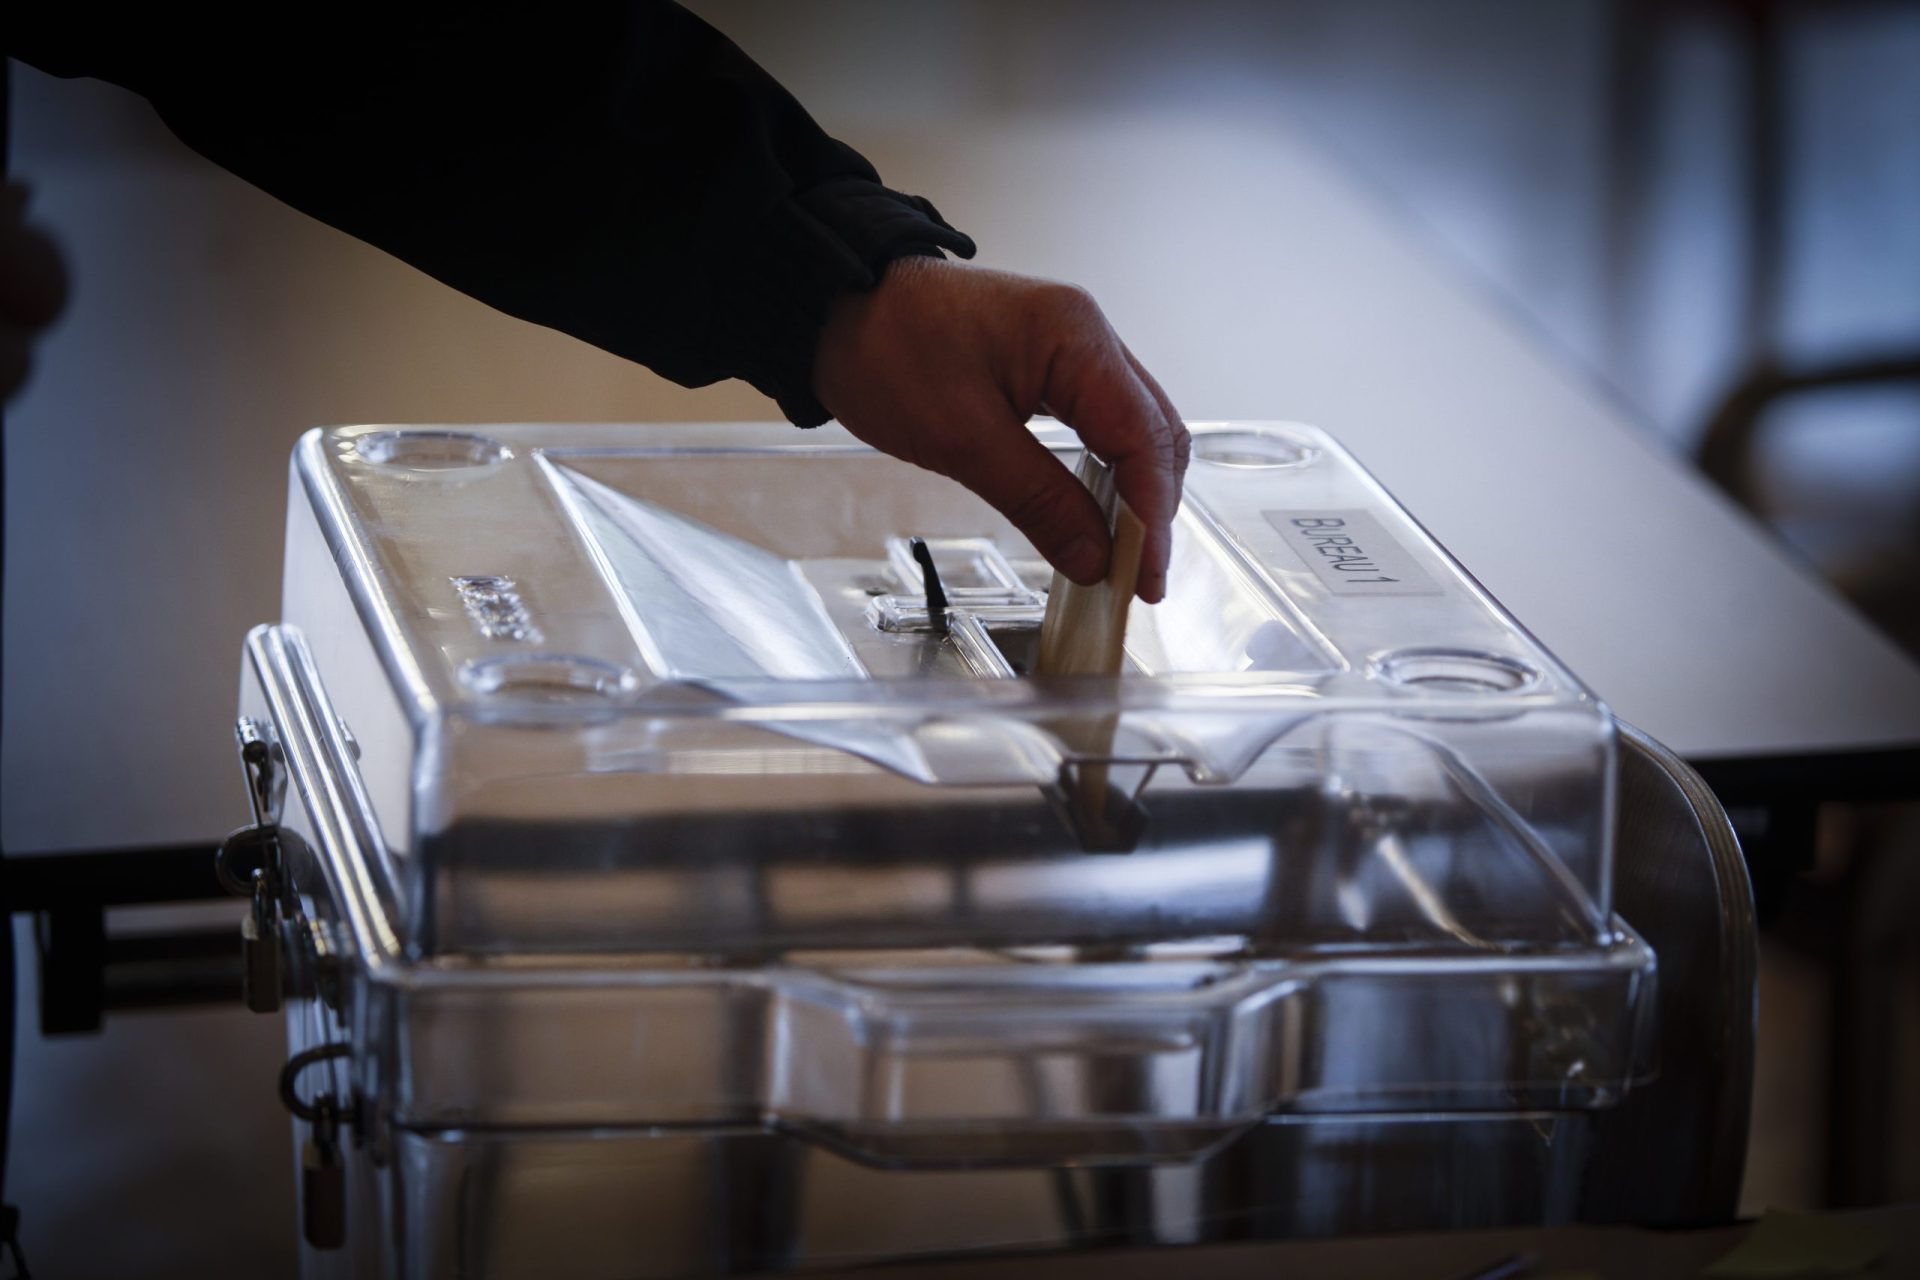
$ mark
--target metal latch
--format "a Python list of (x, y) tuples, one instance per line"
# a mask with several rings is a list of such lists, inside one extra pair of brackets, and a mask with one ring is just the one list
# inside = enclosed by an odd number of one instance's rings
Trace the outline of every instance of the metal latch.
[(237, 721), (235, 731), (253, 822), (230, 833), (216, 854), (216, 875), (229, 892), (250, 899), (250, 909), (241, 926), (243, 958), (243, 994), (248, 1008), (256, 1012), (276, 1012), (282, 1005), (284, 978), (282, 957), (280, 901), (286, 890), (285, 843), (292, 838), (277, 825), (286, 787), (284, 763), (270, 726), (245, 716)]
[(277, 825), (286, 788), (285, 770), (281, 751), (270, 724), (264, 724), (250, 717), (240, 717), (236, 723), (235, 736), (245, 778), (254, 826), (259, 827)]

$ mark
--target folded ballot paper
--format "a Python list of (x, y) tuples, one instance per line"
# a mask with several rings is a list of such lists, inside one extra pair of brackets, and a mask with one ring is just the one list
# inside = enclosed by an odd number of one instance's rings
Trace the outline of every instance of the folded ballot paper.
[(1042, 627), (1036, 675), (1116, 675), (1122, 670), (1129, 605), (1135, 595), (1144, 541), (1144, 526), (1117, 493), (1111, 470), (1089, 451), (1076, 472), (1104, 512), (1114, 544), (1106, 579), (1083, 587), (1059, 572), (1054, 573)]
[[(1089, 451), (1076, 472), (1104, 512), (1113, 543), (1108, 572), (1104, 580), (1083, 586), (1055, 571), (1042, 626), (1035, 675), (1118, 675), (1123, 667), (1128, 614), (1136, 590), (1144, 541), (1144, 526), (1117, 493), (1112, 471)], [(1053, 732), (1088, 761), (1072, 776), (1062, 776), (1062, 799), (1085, 848), (1124, 850), (1132, 845), (1127, 799), (1112, 791), (1110, 766), (1099, 761), (1112, 755), (1118, 721), (1115, 715), (1090, 715), (1052, 724)]]

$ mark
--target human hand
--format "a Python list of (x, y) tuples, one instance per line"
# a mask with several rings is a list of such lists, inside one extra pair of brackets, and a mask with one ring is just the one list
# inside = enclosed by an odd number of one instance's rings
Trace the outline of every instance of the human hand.
[(9, 400), (25, 382), (31, 367), (33, 338), (59, 315), (67, 296), (67, 277), (53, 241), (25, 223), (29, 192), (23, 184), (9, 180), (0, 194), (0, 401)]
[(1164, 392), (1125, 347), (1088, 294), (1072, 286), (929, 258), (908, 257), (891, 262), (877, 288), (838, 300), (823, 330), (815, 357), (814, 390), (822, 405), (858, 438), (896, 457), (950, 477), (984, 498), (1010, 520), (1056, 568), (1083, 585), (1104, 578), (1111, 542), (1101, 513), (1089, 492), (1024, 425), (1036, 412), (1049, 412), (1072, 428), (1092, 452), (1114, 469), (1116, 489), (1147, 529), (1137, 595), (1150, 604), (1163, 598), (1173, 520), (1188, 459), (1189, 434)]

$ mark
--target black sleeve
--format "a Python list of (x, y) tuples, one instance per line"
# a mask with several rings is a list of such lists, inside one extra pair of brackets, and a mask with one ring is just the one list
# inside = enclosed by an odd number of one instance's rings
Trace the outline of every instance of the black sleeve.
[(929, 202), (886, 189), (864, 157), (824, 134), (792, 97), (721, 34), (672, 3), (268, 7), (214, 6), (208, 15), (159, 4), (103, 8), (71, 3), (17, 6), (8, 18), (8, 53), (57, 76), (93, 75), (143, 94), (187, 145), (271, 194), (512, 315), (562, 330), (691, 387), (739, 376), (774, 398), (793, 422), (813, 426), (827, 417), (810, 389), (814, 348), (830, 302), (844, 292), (872, 287), (886, 263), (905, 254), (973, 253), (973, 242), (944, 223)]

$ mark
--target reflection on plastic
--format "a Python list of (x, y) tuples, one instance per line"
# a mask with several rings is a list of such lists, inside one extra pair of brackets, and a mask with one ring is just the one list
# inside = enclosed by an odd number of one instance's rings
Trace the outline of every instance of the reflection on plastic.
[(685, 678), (762, 676), (791, 679), (833, 679), (865, 674), (817, 595), (787, 560), (675, 513), (618, 492), (582, 474), (543, 458), (542, 465), (588, 538), (591, 555), (607, 579), (649, 665), (660, 675)]

